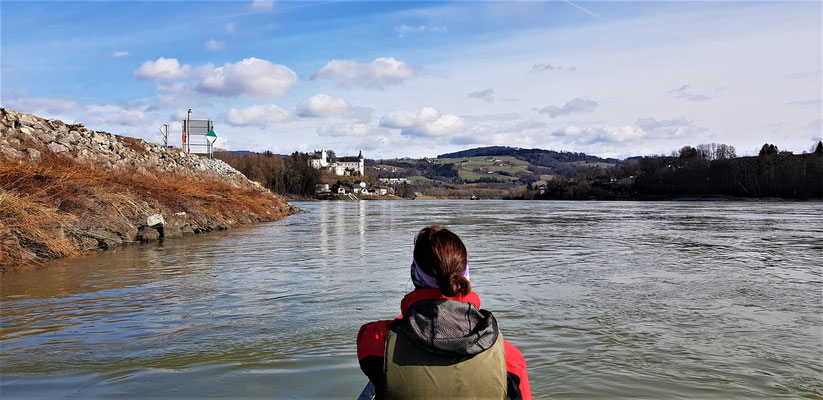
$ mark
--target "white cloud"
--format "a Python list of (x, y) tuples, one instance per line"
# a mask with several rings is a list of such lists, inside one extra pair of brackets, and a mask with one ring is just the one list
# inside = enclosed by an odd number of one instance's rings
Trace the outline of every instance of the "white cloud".
[(298, 116), (305, 117), (334, 117), (341, 116), (347, 113), (350, 108), (349, 104), (346, 100), (329, 96), (325, 94), (318, 94), (309, 98), (298, 104), (296, 112)]
[(134, 71), (134, 76), (140, 80), (171, 80), (183, 78), (187, 76), (191, 69), (188, 65), (181, 65), (176, 58), (167, 58), (161, 57), (154, 61), (145, 61), (138, 69)]
[(821, 103), (823, 100), (821, 99), (811, 99), (807, 100), (795, 101), (787, 102), (786, 105), (791, 106), (815, 106), (819, 107)]
[(104, 125), (130, 126), (134, 127), (141, 126), (145, 126), (151, 123), (152, 119), (143, 111), (139, 109), (134, 109), (134, 105), (127, 107), (120, 105), (92, 105), (87, 107), (87, 112), (83, 119), (86, 124), (93, 125), (99, 124)]
[(274, 9), (275, 2), (272, 0), (253, 0), (250, 6), (252, 9), (256, 10), (269, 11)]
[(577, 67), (572, 67), (560, 65), (555, 65), (540, 63), (534, 63), (529, 73), (539, 73), (547, 71), (556, 71), (573, 72), (577, 70)]
[(489, 88), (490, 89), (468, 93), (468, 97), (481, 99), (489, 103), (494, 103), (495, 94), (493, 89)]
[(425, 107), (420, 109), (408, 111), (397, 111), (389, 113), (383, 116), (380, 121), (380, 126), (390, 128), (401, 129), (401, 134), (409, 136), (439, 137), (458, 134), (463, 131), (465, 124), (464, 120), (457, 116), (448, 114), (442, 115), (437, 109), (430, 107)]
[(471, 121), (510, 121), (517, 120), (521, 118), (521, 114), (517, 113), (499, 113), (497, 114), (475, 115), (469, 115), (461, 116), (464, 120)]
[(127, 51), (116, 51), (111, 54), (111, 58), (118, 58), (128, 56), (130, 53)]
[(415, 76), (419, 68), (398, 60), (392, 57), (381, 57), (367, 63), (360, 63), (354, 60), (334, 60), (330, 61), (313, 75), (311, 79), (331, 79), (338, 80), (342, 86), (358, 86), (376, 88), (383, 88), (387, 86), (400, 83)]
[(276, 124), (286, 122), (293, 118), (290, 112), (274, 104), (267, 104), (265, 105), (254, 105), (244, 109), (237, 109), (233, 108), (227, 113), (226, 120), (230, 125), (237, 127), (257, 127), (264, 128)]
[(444, 26), (434, 26), (424, 25), (412, 26), (403, 24), (395, 27), (394, 30), (401, 38), (408, 34), (428, 32), (435, 33), (445, 33), (449, 30)]
[(702, 132), (706, 129), (695, 126), (694, 122), (681, 116), (681, 117), (669, 120), (663, 119), (658, 120), (650, 117), (642, 118), (638, 119), (635, 124), (647, 133), (653, 136), (666, 138), (677, 137), (681, 137)]
[(545, 135), (541, 130), (547, 126), (544, 122), (531, 119), (513, 123), (504, 123), (496, 122), (475, 124), (471, 125), (460, 134), (451, 138), (452, 143), (462, 145), (477, 144), (517, 146), (534, 145), (540, 142)]
[(296, 73), (284, 65), (274, 64), (269, 61), (251, 57), (236, 63), (228, 63), (216, 68), (211, 63), (198, 69), (203, 76), (195, 88), (201, 92), (224, 96), (282, 97), (298, 79)]
[(232, 22), (224, 25), (224, 29), (226, 32), (233, 33), (235, 32), (235, 24), (236, 23)]
[(713, 98), (713, 96), (693, 92), (690, 88), (690, 85), (684, 85), (678, 88), (670, 90), (668, 93), (678, 98), (684, 99), (690, 101), (703, 101), (708, 100)]
[(158, 84), (156, 88), (157, 94), (156, 107), (161, 108), (192, 106), (192, 102), (196, 99), (197, 95), (191, 90), (190, 86), (183, 83), (179, 83)]
[(581, 126), (569, 125), (552, 133), (553, 136), (567, 139), (576, 144), (591, 144), (604, 142), (611, 143), (618, 143), (631, 142), (646, 137), (646, 133), (639, 127), (629, 125), (619, 126)]
[(218, 41), (213, 39), (209, 39), (211, 40), (206, 41), (204, 45), (205, 49), (211, 51), (217, 51), (225, 49), (225, 41)]
[(78, 113), (86, 110), (85, 106), (78, 104), (76, 100), (71, 96), (64, 95), (60, 96), (36, 97), (25, 97), (25, 90), (22, 96), (12, 96), (8, 98), (4, 98), (2, 102), (2, 107), (10, 108), (20, 112), (29, 113), (43, 116), (47, 116), (57, 114)]
[(548, 114), (553, 118), (563, 115), (576, 112), (585, 113), (593, 112), (600, 104), (592, 99), (576, 98), (569, 101), (562, 107), (552, 106), (548, 106), (535, 110), (543, 114)]
[(347, 118), (351, 118), (363, 123), (369, 122), (371, 119), (371, 117), (375, 110), (370, 107), (366, 107), (354, 106), (350, 107), (346, 115)]
[(328, 126), (322, 126), (317, 128), (317, 133), (321, 136), (357, 136), (361, 137), (376, 133), (385, 133), (385, 129), (376, 129), (365, 124), (357, 123), (352, 124), (335, 124)]

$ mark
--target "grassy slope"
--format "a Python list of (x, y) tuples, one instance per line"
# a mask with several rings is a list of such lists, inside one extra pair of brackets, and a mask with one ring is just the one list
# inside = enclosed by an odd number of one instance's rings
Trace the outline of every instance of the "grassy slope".
[(84, 164), (43, 151), (43, 160), (37, 163), (22, 163), (0, 159), (0, 271), (22, 264), (70, 256), (133, 240), (136, 228), (149, 214), (160, 213), (167, 217), (184, 211), (192, 226), (205, 231), (247, 222), (280, 219), (292, 211), (289, 205), (267, 191), (236, 187), (224, 182), (209, 180), (196, 180), (169, 173), (138, 174), (133, 171), (123, 170), (116, 172)]
[[(490, 178), (502, 181), (512, 181), (518, 179), (513, 176), (502, 175), (497, 172), (505, 172), (513, 174), (527, 170), (529, 163), (518, 159), (512, 156), (500, 156), (494, 157), (478, 156), (476, 157), (454, 158), (435, 159), (434, 161), (444, 164), (453, 162), (458, 170), (458, 174), (460, 178), (466, 181), (476, 181), (482, 178)], [(486, 161), (488, 157), (502, 162)]]

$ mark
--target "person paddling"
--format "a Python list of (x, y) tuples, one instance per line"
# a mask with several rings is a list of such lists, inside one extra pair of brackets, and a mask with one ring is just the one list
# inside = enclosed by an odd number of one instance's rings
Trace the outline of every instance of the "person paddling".
[(472, 290), (466, 249), (459, 236), (442, 226), (434, 225), (421, 230), (415, 239), (410, 275), (416, 289), (405, 296), (401, 302), (402, 315), (393, 320), (383, 320), (365, 324), (360, 328), (357, 338), (357, 354), (361, 368), (375, 387), (375, 398), (400, 399), (468, 398), (477, 399), (532, 399), (524, 358), (520, 351), (504, 339), (491, 312), (480, 308), (480, 297)]

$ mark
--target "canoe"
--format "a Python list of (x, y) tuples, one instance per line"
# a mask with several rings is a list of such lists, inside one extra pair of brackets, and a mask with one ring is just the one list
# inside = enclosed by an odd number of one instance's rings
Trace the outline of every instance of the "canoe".
[(375, 388), (373, 384), (369, 381), (359, 396), (357, 400), (374, 400), (375, 396)]

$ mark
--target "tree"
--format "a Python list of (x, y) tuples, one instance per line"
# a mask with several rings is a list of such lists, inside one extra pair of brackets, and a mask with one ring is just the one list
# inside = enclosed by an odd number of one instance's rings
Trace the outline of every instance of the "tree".
[(719, 144), (716, 150), (714, 159), (719, 160), (736, 158), (736, 150), (734, 146), (723, 144)]
[(695, 148), (690, 146), (683, 146), (679, 151), (679, 158), (685, 160), (697, 159), (699, 155), (699, 151)]
[(333, 151), (335, 150), (328, 150), (327, 153), (327, 155), (329, 162), (337, 162), (337, 160), (336, 153)]
[(823, 141), (819, 141), (816, 148), (814, 152), (816, 154), (823, 154)]
[(761, 148), (759, 154), (759, 156), (767, 156), (774, 155), (778, 154), (779, 150), (777, 146), (773, 144), (771, 144), (765, 143)]

